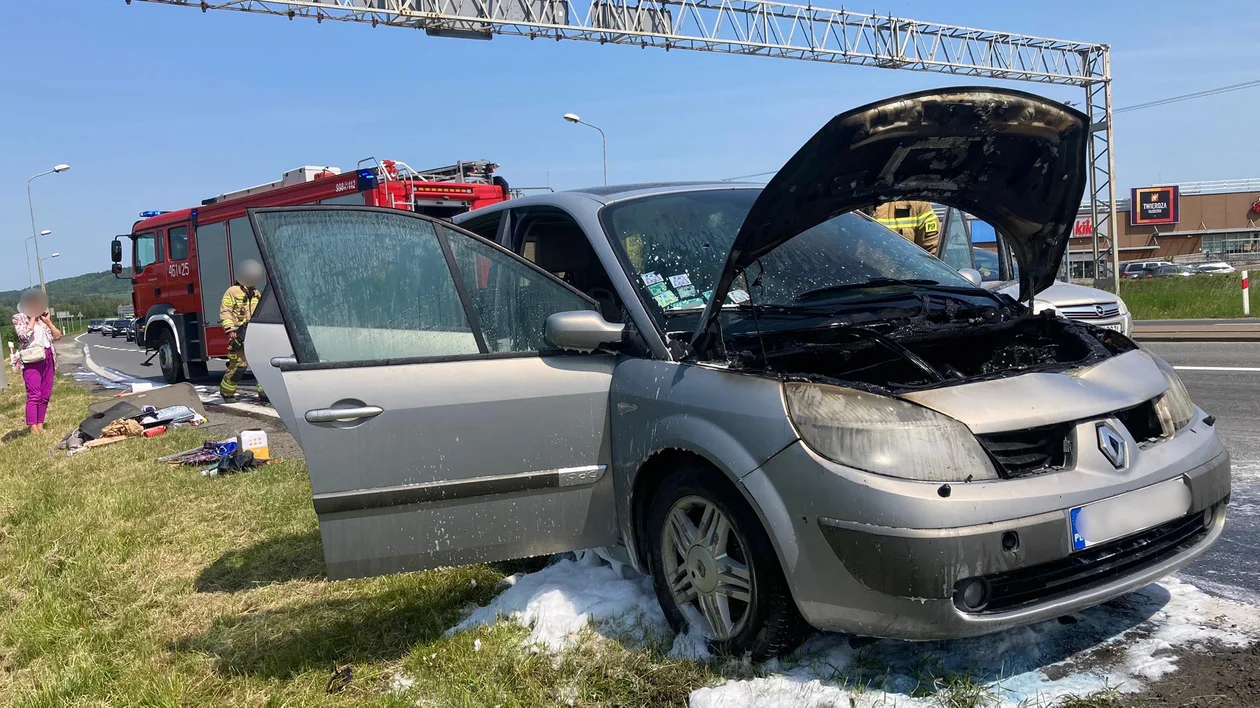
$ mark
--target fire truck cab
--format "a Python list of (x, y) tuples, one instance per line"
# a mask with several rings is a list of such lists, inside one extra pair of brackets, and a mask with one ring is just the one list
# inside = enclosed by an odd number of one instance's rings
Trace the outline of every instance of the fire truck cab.
[(399, 161), (368, 158), (347, 174), (334, 167), (301, 167), (283, 174), (281, 180), (205, 199), (198, 207), (166, 212), (144, 212), (128, 234), (115, 237), (110, 249), (114, 275), (123, 277), (124, 240), (130, 241), (132, 300), (139, 326), (136, 344), (155, 354), (165, 380), (170, 383), (206, 376), (208, 360), (227, 356), (228, 339), (219, 320), (221, 297), (234, 280), (234, 269), (248, 258), (262, 262), (246, 212), (249, 208), (319, 204), (370, 206), (403, 209), (445, 218), (510, 198), (507, 182), (492, 173), (498, 166), (488, 161), (471, 161), (420, 172)]

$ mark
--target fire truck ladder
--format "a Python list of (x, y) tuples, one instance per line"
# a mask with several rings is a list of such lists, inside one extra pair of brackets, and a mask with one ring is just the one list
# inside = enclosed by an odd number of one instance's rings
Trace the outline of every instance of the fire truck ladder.
[(1060, 40), (771, 0), (137, 0), (209, 10), (231, 10), (284, 17), (353, 22), (423, 29), (428, 35), (480, 39), (501, 35), (727, 53), (949, 74), (978, 78), (1076, 86), (1084, 90), (1083, 110), (1090, 116), (1092, 138), (1089, 154), (1089, 200), (1096, 254), (1100, 237), (1108, 241), (1118, 288), (1119, 255), (1116, 234), (1110, 45)]

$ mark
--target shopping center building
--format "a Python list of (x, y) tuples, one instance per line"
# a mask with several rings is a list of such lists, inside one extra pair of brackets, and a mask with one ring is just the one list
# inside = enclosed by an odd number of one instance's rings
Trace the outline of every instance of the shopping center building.
[[(1224, 261), (1236, 265), (1260, 263), (1260, 178), (1254, 179), (1199, 182), (1136, 188), (1130, 191), (1128, 198), (1118, 200), (1116, 219), (1119, 235), (1121, 262), (1157, 260), (1185, 263)], [(1070, 244), (1068, 255), (1073, 278), (1091, 278), (1093, 258), (1092, 223), (1087, 206), (1078, 217)], [(1104, 278), (1107, 274), (1109, 242), (1102, 236), (1099, 246)], [(1138, 206), (1135, 214), (1132, 206), (1136, 202)]]

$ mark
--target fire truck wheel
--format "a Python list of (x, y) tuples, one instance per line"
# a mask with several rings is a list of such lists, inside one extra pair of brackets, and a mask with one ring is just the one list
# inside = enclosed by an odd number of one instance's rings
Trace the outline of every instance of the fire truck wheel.
[(158, 361), (165, 381), (170, 385), (184, 380), (184, 375), (182, 363), (173, 334), (169, 329), (163, 328), (159, 335), (158, 352)]

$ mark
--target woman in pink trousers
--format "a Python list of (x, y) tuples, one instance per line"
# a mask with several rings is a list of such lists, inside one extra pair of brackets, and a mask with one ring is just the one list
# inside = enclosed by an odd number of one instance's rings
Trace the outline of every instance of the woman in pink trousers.
[[(43, 433), (46, 414), (54, 383), (55, 369), (53, 342), (62, 338), (62, 333), (51, 320), (46, 292), (38, 289), (29, 289), (20, 296), (17, 313), (13, 315), (12, 320), (18, 342), (18, 351), (14, 352), (13, 365), (15, 369), (21, 368), (27, 394), (26, 413), (26, 422), (32, 433)], [(43, 350), (43, 357), (37, 357), (33, 352)]]

